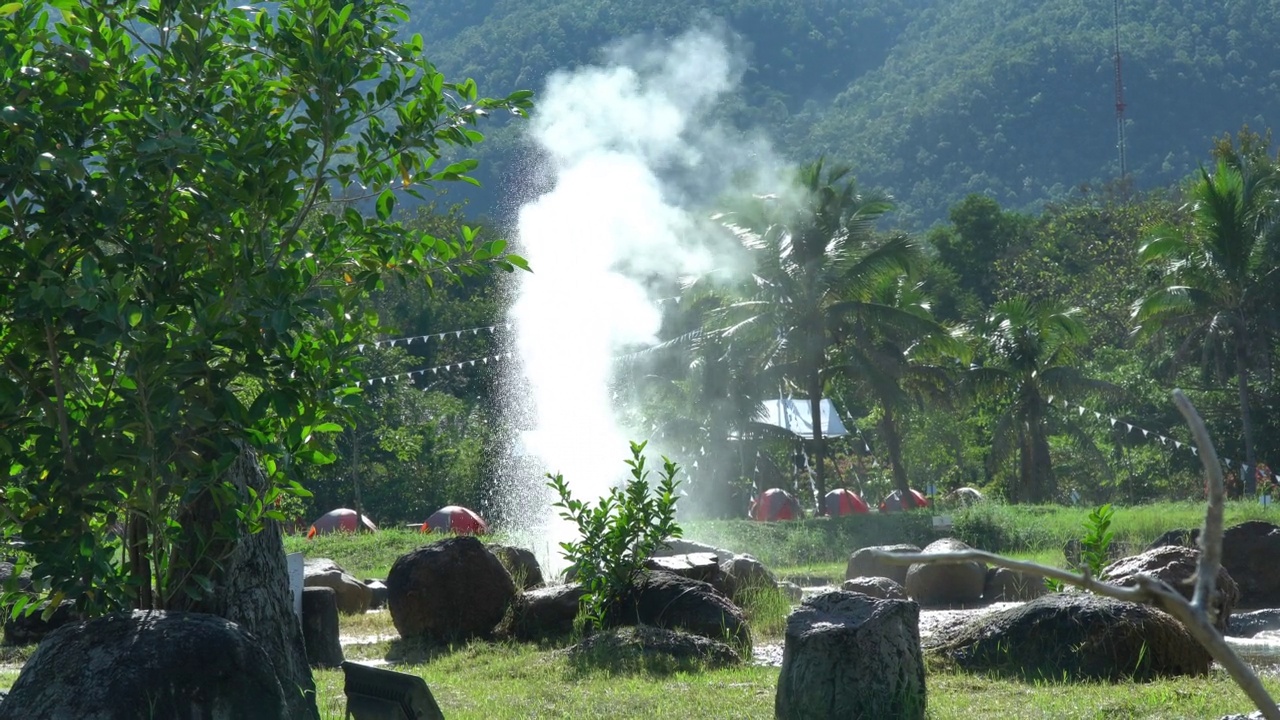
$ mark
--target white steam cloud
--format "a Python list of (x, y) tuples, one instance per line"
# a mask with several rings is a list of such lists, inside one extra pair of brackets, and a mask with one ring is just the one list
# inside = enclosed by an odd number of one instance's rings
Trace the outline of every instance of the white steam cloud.
[[(766, 166), (767, 149), (721, 132), (707, 117), (721, 99), (736, 88), (744, 63), (730, 50), (723, 34), (697, 30), (660, 46), (633, 39), (612, 48), (608, 65), (553, 75), (539, 101), (530, 133), (546, 163), (552, 189), (518, 211), (518, 241), (534, 272), (521, 275), (511, 315), (517, 330), (517, 350), (523, 375), (509, 385), (528, 416), (522, 446), (537, 456), (540, 471), (562, 472), (579, 499), (595, 501), (624, 474), (629, 440), (644, 438), (619, 427), (611, 383), (616, 356), (629, 347), (654, 342), (662, 315), (650, 289), (655, 282), (707, 271), (726, 262), (714, 251), (711, 234), (688, 206), (721, 191), (738, 168)], [(551, 509), (526, 492), (508, 494), (518, 503), (540, 507), (508, 508), (507, 516), (550, 529), (552, 542), (572, 537), (553, 522)]]

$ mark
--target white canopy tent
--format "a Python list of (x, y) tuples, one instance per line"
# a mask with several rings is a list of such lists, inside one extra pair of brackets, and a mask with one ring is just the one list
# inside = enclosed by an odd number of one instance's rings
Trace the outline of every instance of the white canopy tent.
[[(764, 415), (757, 422), (785, 429), (802, 438), (809, 440), (814, 438), (810, 401), (806, 398), (788, 398), (764, 401)], [(849, 434), (831, 399), (822, 399), (820, 406), (820, 427), (824, 437), (839, 437)]]

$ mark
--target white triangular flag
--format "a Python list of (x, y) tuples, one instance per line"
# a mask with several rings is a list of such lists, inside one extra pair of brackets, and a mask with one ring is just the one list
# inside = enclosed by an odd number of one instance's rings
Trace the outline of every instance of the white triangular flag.
[(363, 344), (358, 344), (358, 352), (363, 352), (365, 345)]
[(460, 338), (462, 333), (462, 331), (456, 331), (455, 333), (455, 337), (458, 338)]
[(1082, 406), (1078, 406), (1078, 416), (1083, 416), (1083, 415), (1086, 410), (1087, 409)]
[(1142, 432), (1144, 437), (1148, 437), (1149, 435), (1149, 431), (1146, 429), (1142, 429)]
[(1102, 416), (1100, 412), (1094, 411), (1095, 418), (1100, 420)]
[(1174, 440), (1175, 448), (1180, 449), (1182, 448), (1182, 444), (1180, 441)]
[(1117, 422), (1117, 418), (1111, 417), (1113, 418), (1109, 418), (1111, 428), (1112, 427), (1114, 427)]

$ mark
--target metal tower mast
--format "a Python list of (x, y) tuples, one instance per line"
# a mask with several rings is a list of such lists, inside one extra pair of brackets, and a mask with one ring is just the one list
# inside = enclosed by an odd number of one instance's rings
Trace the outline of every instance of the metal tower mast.
[(1119, 157), (1121, 179), (1127, 177), (1125, 125), (1125, 111), (1126, 105), (1124, 100), (1119, 29), (1119, 0), (1113, 0), (1114, 15), (1113, 20), (1114, 39), (1115, 107), (1117, 131), (1117, 146)]

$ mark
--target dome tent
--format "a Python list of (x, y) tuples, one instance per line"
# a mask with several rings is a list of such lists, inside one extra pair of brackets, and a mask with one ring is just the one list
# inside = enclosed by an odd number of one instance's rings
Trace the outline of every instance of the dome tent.
[(829, 492), (824, 496), (824, 508), (827, 515), (833, 517), (837, 517), (854, 514), (864, 514), (870, 512), (870, 506), (856, 493), (843, 487)]
[(421, 526), (421, 533), (439, 532), (472, 535), (482, 535), (488, 532), (487, 524), (476, 512), (464, 507), (451, 505), (441, 508), (431, 515)]
[[(887, 496), (879, 505), (879, 512), (884, 513), (896, 512), (903, 509), (900, 492), (895, 490)], [(921, 493), (913, 488), (910, 492), (910, 497), (907, 502), (908, 507), (906, 509), (924, 508), (928, 507), (928, 499)]]
[[(356, 510), (340, 508), (331, 511), (318, 518), (310, 527), (308, 534), (308, 539), (318, 534), (326, 534), (336, 532), (356, 532), (357, 527)], [(368, 516), (362, 514), (361, 519), (365, 529), (372, 532), (377, 532), (378, 528)]]
[(803, 517), (799, 502), (789, 493), (782, 489), (774, 488), (762, 492), (752, 503), (748, 516), (753, 520), (764, 521), (798, 520)]

